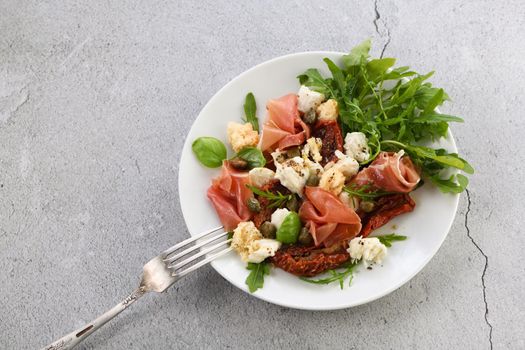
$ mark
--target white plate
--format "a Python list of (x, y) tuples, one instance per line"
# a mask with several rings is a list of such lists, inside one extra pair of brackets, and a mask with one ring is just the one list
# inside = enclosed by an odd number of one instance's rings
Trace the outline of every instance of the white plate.
[[(449, 231), (457, 209), (459, 195), (445, 195), (430, 184), (426, 184), (412, 194), (417, 204), (413, 212), (396, 218), (377, 231), (378, 234), (395, 232), (409, 237), (406, 241), (393, 243), (382, 266), (369, 270), (360, 267), (355, 274), (351, 287), (346, 286), (342, 291), (337, 283), (329, 285), (315, 285), (304, 282), (296, 277), (276, 268), (265, 279), (264, 288), (257, 291), (252, 295), (269, 302), (292, 308), (312, 310), (330, 310), (346, 308), (370, 302), (392, 292), (408, 281), (423, 268), (438, 250)], [(256, 66), (236, 77), (213, 96), (203, 109), (195, 121), (184, 144), (179, 171), (179, 189), (182, 212), (190, 233), (193, 235), (221, 224), (205, 194), (210, 184), (211, 178), (218, 175), (219, 170), (210, 170), (200, 165), (192, 153), (191, 144), (199, 136), (214, 136), (226, 142), (226, 126), (229, 121), (239, 121), (244, 114), (243, 104), (246, 93), (252, 91), (255, 95), (258, 108), (257, 114), (261, 123), (266, 117), (266, 101), (298, 90), (299, 86), (296, 76), (310, 68), (317, 68), (326, 76), (330, 76), (322, 60), (326, 56), (339, 63), (343, 54), (334, 52), (305, 52), (279, 57)], [(211, 263), (217, 272), (234, 285), (248, 293), (245, 281), (248, 274), (245, 265), (236, 254), (232, 253)], [(451, 151), (457, 151), (453, 138), (450, 134), (448, 139), (441, 142), (441, 146)], [(393, 231), (393, 224), (398, 227)]]

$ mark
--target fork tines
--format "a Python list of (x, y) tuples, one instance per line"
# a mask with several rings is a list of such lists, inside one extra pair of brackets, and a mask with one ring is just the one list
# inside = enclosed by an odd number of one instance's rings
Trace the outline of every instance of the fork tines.
[(229, 233), (224, 231), (222, 226), (209, 230), (190, 238), (175, 245), (165, 251), (161, 254), (164, 262), (174, 277), (181, 277), (197, 269), (215, 259), (233, 250), (229, 245), (232, 239), (224, 239)]

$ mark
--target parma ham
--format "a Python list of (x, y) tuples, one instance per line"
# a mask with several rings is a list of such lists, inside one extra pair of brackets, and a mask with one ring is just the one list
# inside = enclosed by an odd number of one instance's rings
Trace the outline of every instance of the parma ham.
[(361, 220), (354, 210), (345, 205), (340, 199), (331, 193), (319, 187), (309, 187), (307, 186), (304, 191), (306, 200), (303, 203), (299, 211), (299, 216), (307, 225), (314, 240), (316, 246), (323, 244), (327, 247), (345, 240), (351, 239), (357, 235), (361, 229)]
[(392, 192), (407, 193), (411, 191), (416, 187), (420, 180), (420, 175), (418, 170), (409, 157), (405, 155), (403, 150), (396, 153), (392, 152), (381, 152), (374, 161), (370, 165), (359, 172), (352, 181), (353, 185), (358, 188), (367, 185), (377, 189)]
[(208, 190), (207, 195), (214, 207), (219, 217), (221, 222), (226, 230), (234, 230), (241, 221), (248, 221), (251, 217), (251, 213), (247, 205), (247, 201), (253, 194), (246, 186), (249, 182), (249, 177), (247, 172), (242, 172), (235, 170), (226, 160), (222, 165), (221, 173), (218, 177), (212, 180), (212, 184)]
[(263, 128), (260, 145), (261, 150), (285, 149), (289, 147), (301, 145), (309, 137), (310, 131), (308, 126), (300, 118), (297, 106), (298, 100), (297, 95), (293, 94), (289, 94), (275, 100), (270, 100), (267, 105), (268, 116)]

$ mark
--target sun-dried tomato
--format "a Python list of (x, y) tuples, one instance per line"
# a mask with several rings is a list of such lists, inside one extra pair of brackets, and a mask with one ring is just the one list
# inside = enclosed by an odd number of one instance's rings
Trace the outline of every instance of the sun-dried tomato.
[(322, 146), (320, 152), (323, 158), (321, 162), (320, 162), (323, 167), (327, 163), (331, 161), (337, 161), (338, 158), (334, 155), (335, 150), (343, 151), (343, 139), (341, 129), (337, 121), (330, 120), (330, 121), (323, 120), (319, 120), (315, 125), (312, 132), (312, 136), (318, 138), (322, 139)]
[(298, 276), (305, 276), (309, 277), (317, 275), (327, 270), (336, 268), (345, 262), (350, 258), (349, 254), (343, 248), (333, 252), (323, 250), (312, 247), (289, 246), (277, 251), (270, 261), (276, 266), (288, 272)]
[(360, 233), (363, 237), (367, 237), (372, 231), (386, 224), (393, 218), (404, 213), (410, 212), (415, 208), (415, 203), (411, 197), (407, 194), (395, 194), (382, 197), (379, 198), (376, 203), (376, 210), (362, 217), (362, 229)]
[[(271, 215), (277, 208), (268, 208), (271, 203), (267, 198), (260, 196), (255, 195), (260, 204), (261, 209), (258, 213), (254, 213), (252, 220), (258, 229), (263, 222), (271, 220)], [(265, 191), (269, 191), (273, 193), (277, 193), (278, 192), (284, 195), (290, 194), (291, 193), (286, 187), (282, 186), (278, 180), (274, 180), (262, 187), (261, 190)]]

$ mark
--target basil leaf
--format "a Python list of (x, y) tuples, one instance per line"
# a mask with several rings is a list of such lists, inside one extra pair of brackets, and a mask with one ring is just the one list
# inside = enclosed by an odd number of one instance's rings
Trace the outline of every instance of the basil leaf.
[(256, 102), (253, 93), (251, 93), (251, 92), (247, 94), (245, 98), (244, 109), (246, 121), (252, 124), (253, 130), (258, 131), (259, 131), (259, 124), (258, 119), (256, 115)]
[(247, 269), (251, 271), (245, 281), (246, 285), (247, 285), (250, 292), (251, 293), (255, 292), (258, 289), (262, 288), (264, 284), (264, 276), (270, 274), (270, 264), (263, 262), (259, 263), (248, 263)]
[(223, 161), (227, 158), (227, 151), (225, 145), (219, 140), (213, 137), (201, 137), (192, 142), (192, 149), (198, 160), (205, 166), (211, 168), (216, 168), (221, 166)]
[(276, 233), (276, 239), (281, 242), (287, 244), (291, 244), (296, 243), (298, 238), (301, 227), (301, 223), (298, 214), (292, 211), (287, 215), (279, 228)]
[(266, 159), (264, 158), (263, 154), (260, 149), (253, 147), (246, 147), (237, 153), (236, 157), (238, 157), (246, 161), (247, 162), (249, 167), (251, 168), (260, 167), (264, 167), (266, 163)]

